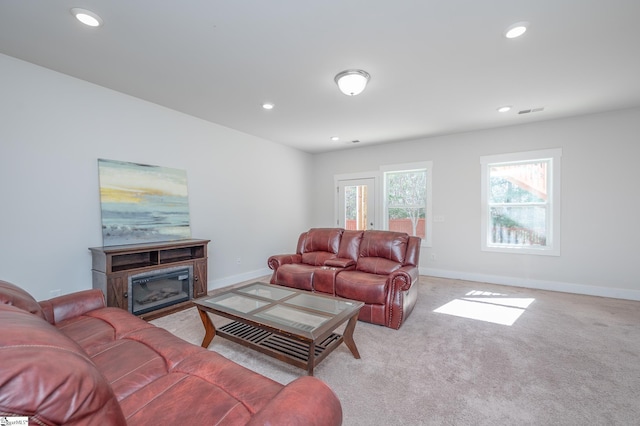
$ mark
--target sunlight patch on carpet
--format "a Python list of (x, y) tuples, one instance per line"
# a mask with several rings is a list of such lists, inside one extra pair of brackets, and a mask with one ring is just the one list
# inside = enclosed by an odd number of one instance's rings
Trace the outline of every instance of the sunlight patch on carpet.
[(505, 294), (474, 290), (467, 293), (464, 297), (453, 300), (442, 306), (434, 310), (434, 312), (509, 326), (513, 325), (535, 299), (533, 298), (512, 298)]

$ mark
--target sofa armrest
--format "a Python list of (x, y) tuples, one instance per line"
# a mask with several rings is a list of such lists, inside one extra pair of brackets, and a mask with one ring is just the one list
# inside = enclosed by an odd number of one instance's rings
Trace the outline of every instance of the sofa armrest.
[(275, 271), (281, 266), (285, 264), (301, 263), (302, 259), (301, 255), (297, 254), (282, 254), (278, 255), (274, 255), (268, 258), (268, 267)]
[(248, 425), (252, 426), (263, 425), (291, 425), (320, 426), (337, 426), (342, 424), (342, 407), (337, 397), (325, 383), (315, 377), (303, 376), (290, 383), (281, 390), (267, 405), (254, 415)]
[(93, 289), (73, 293), (56, 297), (51, 299), (39, 302), (44, 312), (46, 319), (52, 324), (58, 323), (66, 319), (73, 318), (94, 310), (102, 308), (106, 306), (104, 295), (101, 290)]
[(340, 268), (347, 268), (353, 266), (357, 265), (356, 264), (355, 260), (347, 258), (332, 258), (334, 259), (329, 259), (324, 262), (324, 266)]
[(387, 282), (389, 286), (389, 290), (386, 308), (386, 326), (393, 329), (399, 329), (402, 324), (414, 308), (417, 299), (419, 276), (419, 271), (418, 267), (411, 265), (406, 265), (390, 274)]
[(389, 274), (388, 281), (392, 287), (399, 291), (407, 291), (410, 289), (414, 282), (417, 282), (419, 277), (419, 269), (415, 266), (404, 266)]

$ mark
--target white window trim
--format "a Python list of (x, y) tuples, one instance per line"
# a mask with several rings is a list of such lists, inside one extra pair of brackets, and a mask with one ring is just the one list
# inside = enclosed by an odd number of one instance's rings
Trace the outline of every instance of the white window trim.
[[(492, 252), (512, 253), (556, 256), (560, 256), (561, 188), (561, 166), (562, 148), (485, 156), (480, 156), (481, 172), (481, 251)], [(550, 195), (549, 199), (551, 215), (550, 219), (547, 239), (548, 245), (544, 247), (497, 247), (488, 245), (490, 228), (488, 200), (488, 168), (490, 164), (522, 162), (541, 159), (551, 159), (550, 171), (551, 175)]]
[(383, 222), (385, 230), (388, 230), (388, 209), (386, 201), (386, 180), (384, 177), (384, 172), (397, 172), (426, 169), (427, 188), (426, 191), (425, 227), (425, 238), (421, 240), (421, 247), (432, 247), (433, 222), (432, 191), (432, 177), (433, 161), (423, 161), (421, 162), (396, 164), (392, 165), (384, 165), (380, 166), (381, 194), (380, 198), (382, 214), (381, 218)]

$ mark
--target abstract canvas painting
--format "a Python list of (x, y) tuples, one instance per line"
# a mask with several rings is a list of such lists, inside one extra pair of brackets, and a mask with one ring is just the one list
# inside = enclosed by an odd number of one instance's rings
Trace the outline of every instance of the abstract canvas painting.
[(191, 238), (186, 170), (110, 160), (98, 159), (102, 222), (103, 246), (109, 246), (138, 243), (169, 241)]

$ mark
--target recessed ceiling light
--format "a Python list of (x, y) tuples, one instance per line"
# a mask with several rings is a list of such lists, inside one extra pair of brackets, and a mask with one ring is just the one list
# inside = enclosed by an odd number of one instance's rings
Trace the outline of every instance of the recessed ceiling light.
[(502, 106), (497, 109), (497, 111), (502, 113), (510, 111), (512, 107), (510, 106)]
[(267, 110), (271, 110), (276, 106), (272, 103), (263, 103), (262, 106), (263, 109)]
[(85, 9), (79, 8), (72, 8), (71, 13), (75, 16), (77, 20), (88, 26), (95, 27), (100, 27), (103, 23), (102, 19), (95, 13), (91, 11)]
[(521, 36), (526, 32), (529, 25), (529, 23), (527, 22), (518, 22), (513, 24), (506, 29), (504, 34), (506, 38), (513, 39), (511, 38), (516, 38)]
[(338, 141), (341, 139), (337, 136), (333, 136), (329, 139), (332, 141)]

